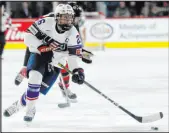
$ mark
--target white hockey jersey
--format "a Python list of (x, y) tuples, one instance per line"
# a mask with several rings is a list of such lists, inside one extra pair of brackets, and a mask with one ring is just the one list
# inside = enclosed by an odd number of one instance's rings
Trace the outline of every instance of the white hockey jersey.
[[(78, 32), (74, 26), (68, 31), (65, 32), (60, 34), (56, 31), (55, 26), (56, 26), (56, 22), (54, 19), (54, 17), (46, 17), (38, 20), (32, 25), (27, 29), (33, 29), (32, 32), (34, 32), (35, 35), (37, 31), (36, 30), (33, 26), (36, 25), (40, 31), (50, 37), (56, 41), (59, 45), (62, 44), (64, 44), (60, 46), (66, 46), (66, 49), (63, 50), (61, 49), (54, 51), (53, 52), (53, 56), (51, 64), (55, 66), (56, 67), (60, 67), (56, 64), (60, 63), (65, 64), (68, 59), (70, 65), (69, 66), (71, 70), (78, 67), (77, 65), (76, 58), (81, 55), (82, 43), (80, 36)], [(44, 45), (44, 39), (39, 39), (34, 35), (30, 33), (25, 33), (24, 39), (24, 43), (29, 47), (30, 52), (35, 53), (40, 53), (38, 49), (39, 46)]]

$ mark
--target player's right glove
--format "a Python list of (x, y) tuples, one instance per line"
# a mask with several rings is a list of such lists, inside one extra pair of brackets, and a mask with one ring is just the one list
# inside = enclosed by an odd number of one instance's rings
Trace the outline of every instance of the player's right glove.
[(57, 49), (51, 45), (47, 46), (49, 45), (42, 45), (38, 47), (38, 49), (41, 53), (46, 52), (47, 52)]
[(27, 67), (24, 66), (17, 75), (15, 79), (15, 85), (19, 85), (23, 80), (25, 78), (27, 78)]
[(79, 84), (83, 84), (84, 83), (85, 77), (83, 68), (77, 68), (72, 71), (73, 72), (72, 79), (73, 82)]

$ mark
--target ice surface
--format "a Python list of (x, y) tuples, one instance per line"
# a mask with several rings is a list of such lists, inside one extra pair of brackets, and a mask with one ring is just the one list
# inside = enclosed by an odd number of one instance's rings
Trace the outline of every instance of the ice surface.
[[(162, 111), (164, 115), (164, 118), (156, 122), (145, 124), (139, 123), (126, 114), (118, 108), (89, 88), (84, 85), (78, 85), (71, 82), (71, 90), (77, 94), (78, 98), (78, 103), (72, 103), (69, 108), (61, 109), (56, 105), (65, 101), (57, 85), (57, 81), (46, 97), (42, 95), (37, 103), (37, 112), (34, 121), (30, 127), (26, 127), (24, 121), (23, 123), (24, 110), (9, 118), (2, 117), (2, 132), (20, 132), (18, 131), (26, 132), (40, 132), (79, 131), (101, 131), (112, 132), (117, 131), (122, 132), (129, 132), (136, 131), (143, 132), (152, 131), (150, 126), (155, 126), (159, 127), (159, 131), (168, 131), (168, 53), (168, 49), (107, 49), (104, 51), (94, 51), (93, 64), (89, 65), (88, 64), (80, 63), (85, 70), (86, 77), (86, 81), (90, 83), (98, 89), (107, 95), (112, 99), (130, 111), (137, 115), (143, 116)], [(23, 65), (24, 50), (6, 50), (3, 55), (4, 59), (2, 62), (2, 112), (16, 100), (20, 98), (21, 94), (27, 89), (27, 82), (26, 78), (20, 86), (15, 86), (14, 79), (17, 73)]]

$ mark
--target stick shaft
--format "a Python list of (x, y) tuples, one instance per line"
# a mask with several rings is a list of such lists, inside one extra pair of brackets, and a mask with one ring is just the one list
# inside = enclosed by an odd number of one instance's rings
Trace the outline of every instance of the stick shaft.
[[(135, 115), (123, 107), (121, 106), (117, 103), (111, 99), (103, 93), (87, 82), (85, 80), (84, 83), (85, 84), (93, 90), (99, 94), (112, 103), (117, 107), (119, 108), (129, 115), (135, 119), (137, 119)], [(64, 69), (68, 72), (72, 74), (73, 74), (72, 71), (71, 71), (67, 68), (61, 64), (59, 63), (58, 65)]]
[(63, 89), (65, 90), (63, 90), (65, 93), (66, 98), (65, 96), (66, 100), (66, 101), (69, 105), (70, 103), (68, 97), (68, 93), (66, 89), (67, 89), (64, 82), (62, 74), (60, 74), (61, 81), (63, 85)]

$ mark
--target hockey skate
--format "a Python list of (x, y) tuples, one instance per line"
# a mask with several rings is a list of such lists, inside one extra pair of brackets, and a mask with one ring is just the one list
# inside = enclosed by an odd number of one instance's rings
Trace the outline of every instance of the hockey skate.
[(19, 73), (17, 75), (15, 79), (15, 85), (20, 85), (20, 84), (26, 76), (26, 70), (27, 72), (26, 67), (23, 67)]
[[(70, 102), (75, 103), (77, 102), (77, 98), (76, 94), (71, 92), (70, 89), (66, 89), (68, 95), (68, 99)], [(63, 97), (66, 97), (66, 94), (64, 89), (62, 85), (60, 83), (59, 86), (61, 90)]]
[(15, 85), (19, 85), (23, 80), (25, 77), (20, 73), (19, 72), (15, 79)]
[(35, 106), (31, 108), (27, 108), (26, 115), (24, 117), (24, 121), (27, 122), (32, 122), (33, 119), (35, 115), (36, 111), (36, 110)]
[(6, 109), (3, 114), (5, 117), (9, 117), (16, 113), (21, 109), (25, 107), (26, 106), (21, 105), (20, 101), (18, 100), (19, 101), (14, 102), (11, 106)]

